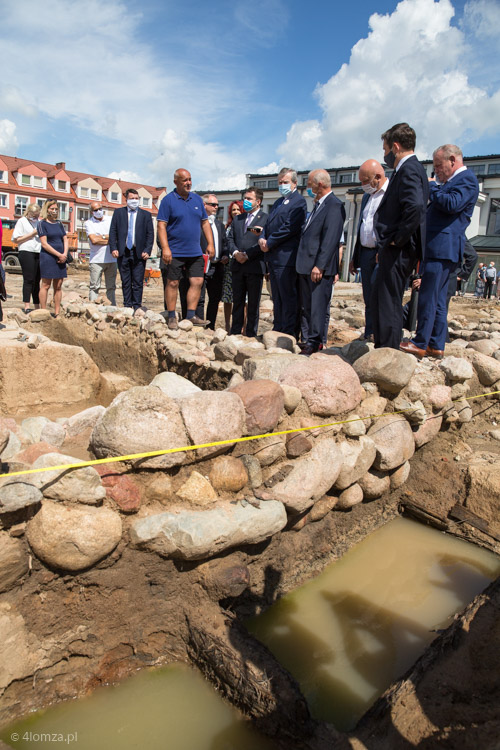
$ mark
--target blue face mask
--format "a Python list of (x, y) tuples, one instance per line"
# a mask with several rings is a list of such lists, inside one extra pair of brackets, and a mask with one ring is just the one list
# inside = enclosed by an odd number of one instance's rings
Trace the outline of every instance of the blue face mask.
[(292, 191), (292, 189), (289, 183), (283, 183), (278, 185), (278, 187), (279, 191), (282, 196), (286, 196), (290, 194)]
[(316, 197), (316, 193), (313, 192), (311, 188), (309, 188), (308, 186), (307, 191), (308, 196), (314, 199)]
[(253, 206), (252, 202), (245, 198), (243, 201), (243, 207), (246, 212), (250, 212), (253, 208)]

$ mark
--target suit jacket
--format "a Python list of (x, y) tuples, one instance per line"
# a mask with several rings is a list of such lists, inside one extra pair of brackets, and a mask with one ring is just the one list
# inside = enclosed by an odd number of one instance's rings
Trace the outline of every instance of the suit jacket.
[(274, 204), (271, 209), (267, 223), (262, 234), (267, 241), (269, 251), (265, 256), (270, 266), (282, 267), (287, 266), (295, 267), (297, 250), (300, 242), (301, 230), (305, 220), (307, 211), (307, 205), (303, 196), (296, 189), (291, 195), (279, 198)]
[(458, 263), (462, 259), (465, 243), (465, 231), (470, 222), (471, 216), (479, 194), (479, 185), (476, 177), (471, 170), (467, 169), (441, 185), (430, 183), (430, 200), (427, 210), (426, 246), (425, 257), (429, 259), (451, 260)]
[(360, 234), (360, 229), (362, 224), (363, 218), (363, 212), (370, 197), (370, 194), (366, 193), (362, 197), (360, 213), (357, 230), (356, 241), (354, 250), (352, 258), (352, 262), (355, 268), (358, 268), (360, 263), (360, 253), (361, 249)]
[[(231, 267), (232, 273), (251, 273), (262, 274), (266, 273), (266, 254), (262, 253), (258, 244), (258, 240), (262, 234), (258, 235), (245, 229), (245, 225), (247, 214), (242, 214), (235, 217), (229, 228), (228, 236), (229, 252), (231, 256), (237, 251), (245, 252), (248, 256), (248, 260), (242, 264), (235, 260), (232, 263)], [(252, 220), (249, 226), (259, 226), (265, 228), (268, 218), (268, 214), (259, 209), (259, 210)]]
[[(215, 218), (215, 225), (217, 230), (219, 242), (219, 260), (225, 256), (229, 256), (229, 247), (225, 228), (221, 221)], [(206, 254), (207, 242), (205, 235), (202, 228), (200, 236), (200, 242), (202, 253)], [(215, 265), (211, 260), (210, 266), (207, 272), (209, 276), (213, 275), (215, 269)]]
[(333, 193), (329, 193), (307, 226), (307, 221), (302, 232), (296, 260), (296, 269), (299, 274), (310, 274), (315, 266), (322, 270), (324, 276), (335, 276), (339, 271), (339, 245), (342, 235), (345, 218), (345, 210), (343, 204)]
[[(135, 254), (137, 258), (141, 258), (142, 253), (151, 254), (154, 238), (154, 232), (152, 218), (150, 213), (138, 207), (135, 228)], [(118, 250), (120, 256), (124, 255), (126, 248), (126, 243), (128, 231), (128, 207), (124, 207), (116, 209), (112, 217), (109, 235), (109, 245), (110, 251)]]
[(416, 157), (412, 155), (401, 166), (398, 171), (393, 174), (384, 196), (374, 217), (374, 225), (379, 241), (377, 247), (379, 251), (393, 242), (400, 249), (411, 248), (419, 259), (425, 257), (425, 242), (426, 210), (429, 193), (429, 183), (426, 172)]

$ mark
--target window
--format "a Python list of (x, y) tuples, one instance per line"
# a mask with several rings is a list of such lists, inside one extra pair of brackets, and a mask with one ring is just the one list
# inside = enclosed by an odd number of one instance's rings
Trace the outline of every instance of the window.
[(119, 202), (119, 193), (117, 192), (112, 191), (110, 194), (110, 200), (113, 202)]
[(69, 219), (68, 204), (64, 202), (59, 202), (59, 200), (57, 204), (58, 206), (59, 213), (58, 217), (60, 221), (69, 221)]
[(277, 189), (278, 187), (278, 180), (276, 179), (274, 180), (269, 180), (268, 183), (268, 188)]
[(41, 208), (42, 208), (45, 202), (45, 199), (41, 198), (37, 198), (36, 200), (36, 204)]
[(97, 189), (95, 189), (91, 188), (90, 192), (92, 200), (93, 199), (98, 199), (99, 197), (99, 192), (101, 192)]
[(265, 180), (255, 180), (253, 184), (255, 188), (256, 187), (261, 188), (266, 188), (267, 184)]
[(492, 199), (490, 206), (490, 211), (487, 230), (487, 235), (500, 235), (500, 200)]
[(82, 222), (84, 222), (90, 218), (90, 210), (88, 209), (78, 208), (77, 211), (77, 221)]
[(484, 164), (475, 164), (473, 165), (467, 165), (468, 167), (476, 176), (481, 175), (485, 175), (486, 173), (486, 165)]
[(33, 176), (33, 185), (34, 187), (43, 188), (44, 186), (44, 178), (37, 176)]
[(31, 176), (29, 175), (23, 175), (22, 173), (21, 177), (21, 181), (20, 184), (26, 186), (31, 186)]
[(3, 208), (8, 208), (8, 195), (6, 194), (0, 194), (0, 207)]
[(60, 191), (67, 192), (67, 181), (57, 180), (57, 190)]
[(0, 169), (0, 182), (2, 182), (6, 183), (7, 181), (8, 173), (5, 171), (1, 171)]
[(500, 163), (495, 163), (497, 164), (489, 164), (488, 167), (488, 175), (496, 174), (500, 174)]
[(15, 215), (19, 216), (23, 214), (28, 204), (28, 197), (24, 196), (15, 196)]
[(89, 197), (89, 188), (87, 187), (80, 187), (80, 197), (84, 197), (85, 198)]
[(344, 173), (339, 175), (339, 183), (342, 184), (351, 183), (356, 182), (356, 172), (352, 172), (348, 173)]
[(307, 185), (308, 180), (308, 176), (303, 176), (302, 179), (302, 185)]
[(147, 197), (143, 197), (142, 200), (142, 206), (148, 208), (152, 207), (151, 206), (151, 199)]

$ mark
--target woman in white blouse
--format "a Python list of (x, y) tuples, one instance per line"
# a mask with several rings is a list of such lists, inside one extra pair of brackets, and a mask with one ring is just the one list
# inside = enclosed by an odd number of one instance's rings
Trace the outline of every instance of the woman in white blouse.
[[(40, 307), (39, 293), (40, 283), (40, 254), (41, 244), (38, 234), (38, 224), (40, 212), (40, 206), (36, 204), (29, 204), (26, 209), (22, 218), (18, 220), (13, 231), (12, 240), (16, 242), (19, 252), (19, 260), (22, 268), (23, 278), (23, 300), (25, 311), (27, 313)], [(34, 308), (30, 308), (30, 299), (32, 299)]]

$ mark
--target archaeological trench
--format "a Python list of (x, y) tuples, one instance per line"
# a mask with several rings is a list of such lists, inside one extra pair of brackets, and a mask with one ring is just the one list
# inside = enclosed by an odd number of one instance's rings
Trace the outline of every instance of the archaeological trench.
[[(130, 310), (67, 300), (57, 321), (46, 311), (7, 310), (0, 338), (0, 448), (3, 474), (56, 466), (60, 468), (0, 478), (0, 727), (29, 712), (121, 680), (139, 669), (181, 661), (192, 664), (278, 748), (496, 747), (500, 731), (499, 713), (500, 680), (499, 583), (494, 581), (439, 634), (414, 666), (386, 691), (348, 735), (313, 719), (297, 682), (242, 624), (324, 568), (376, 529), (402, 514), (499, 553), (500, 434), (491, 429), (500, 415), (496, 394), (470, 399), (500, 390), (500, 307), (455, 304), (445, 359), (417, 361), (412, 355), (386, 349), (376, 350), (359, 339), (360, 311), (339, 300), (333, 304), (332, 346), (310, 358), (301, 357), (294, 338), (267, 330), (258, 341), (194, 328), (185, 320), (180, 331), (169, 331), (162, 316), (149, 310), (136, 318)], [(130, 457), (119, 461), (64, 470), (89, 456), (93, 458)], [(148, 456), (130, 456), (192, 445), (207, 447)], [(253, 435), (267, 435), (254, 440), (227, 442)]]

